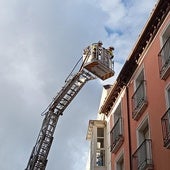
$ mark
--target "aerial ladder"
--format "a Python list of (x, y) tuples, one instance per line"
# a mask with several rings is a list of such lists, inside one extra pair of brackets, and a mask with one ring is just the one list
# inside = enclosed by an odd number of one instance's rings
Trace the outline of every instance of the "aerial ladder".
[(83, 57), (83, 62), (79, 70), (74, 76), (70, 73), (70, 74), (67, 78), (63, 87), (50, 104), (44, 112), (43, 115), (45, 116), (35, 145), (33, 149), (26, 168), (25, 170), (45, 170), (47, 163), (47, 158), (53, 141), (53, 137), (56, 126), (59, 118), (70, 103), (78, 93), (85, 84), (85, 83), (98, 77), (99, 78), (103, 80), (107, 79), (113, 76), (114, 75), (113, 62), (113, 52), (114, 48), (110, 47), (107, 49), (103, 47), (102, 48), (102, 43), (100, 40), (98, 43), (94, 43), (86, 48), (84, 49), (82, 59)]

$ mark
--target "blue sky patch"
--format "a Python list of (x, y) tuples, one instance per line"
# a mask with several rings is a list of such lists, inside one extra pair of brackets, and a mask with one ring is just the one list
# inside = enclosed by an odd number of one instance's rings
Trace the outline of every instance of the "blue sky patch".
[(132, 5), (132, 4), (131, 0), (121, 0), (121, 2), (125, 5), (123, 6), (128, 7)]
[(108, 35), (109, 36), (113, 34), (118, 34), (119, 36), (123, 34), (121, 30), (115, 30), (110, 28), (106, 26), (105, 25), (105, 29)]

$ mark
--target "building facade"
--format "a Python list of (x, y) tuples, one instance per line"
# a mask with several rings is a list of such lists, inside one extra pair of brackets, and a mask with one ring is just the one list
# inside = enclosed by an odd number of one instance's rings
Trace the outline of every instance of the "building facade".
[(89, 158), (89, 170), (170, 170), (170, 0), (159, 0), (139, 38), (134, 48), (126, 61), (115, 82), (112, 86), (105, 86), (105, 93), (100, 106), (98, 120), (90, 120), (88, 129), (87, 138), (91, 144)]

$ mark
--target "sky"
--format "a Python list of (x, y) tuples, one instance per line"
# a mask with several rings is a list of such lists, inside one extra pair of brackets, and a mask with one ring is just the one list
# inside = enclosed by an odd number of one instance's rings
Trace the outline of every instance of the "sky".
[(63, 116), (61, 116), (57, 125), (52, 146), (48, 158), (47, 170), (85, 170), (89, 148), (89, 143), (86, 139), (87, 128), (89, 120), (96, 119), (103, 85), (114, 83), (115, 80), (132, 49), (141, 31), (148, 19), (157, 1), (157, 0), (90, 0), (28, 0), (0, 0), (0, 101), (0, 170), (17, 170), (26, 168), (32, 149), (35, 144), (43, 119), (42, 113), (62, 87), (66, 78), (76, 63), (82, 55), (83, 49), (92, 43), (102, 41), (104, 47), (114, 46), (114, 64), (115, 76), (112, 78), (103, 82), (99, 80), (94, 80), (87, 83), (64, 112)]

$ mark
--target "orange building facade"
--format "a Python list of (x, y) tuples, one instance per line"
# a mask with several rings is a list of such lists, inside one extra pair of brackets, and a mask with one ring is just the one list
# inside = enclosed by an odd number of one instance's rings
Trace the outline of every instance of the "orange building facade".
[[(90, 121), (87, 135), (93, 145), (91, 146), (91, 150), (93, 150), (93, 146), (100, 146), (97, 151), (91, 152), (90, 159), (102, 158), (102, 164), (96, 164), (97, 161), (93, 161), (93, 167), (89, 167), (90, 170), (96, 169), (97, 170), (170, 170), (170, 4), (169, 0), (159, 0), (139, 38), (134, 48), (125, 63), (114, 84), (105, 88), (107, 94), (104, 98), (99, 110), (99, 114), (97, 123)], [(104, 129), (103, 140), (94, 139), (93, 134), (97, 134), (96, 128), (100, 131), (102, 126)], [(99, 157), (95, 157), (95, 152), (98, 152)], [(104, 151), (100, 153), (99, 149)], [(103, 149), (99, 148), (103, 145)]]

